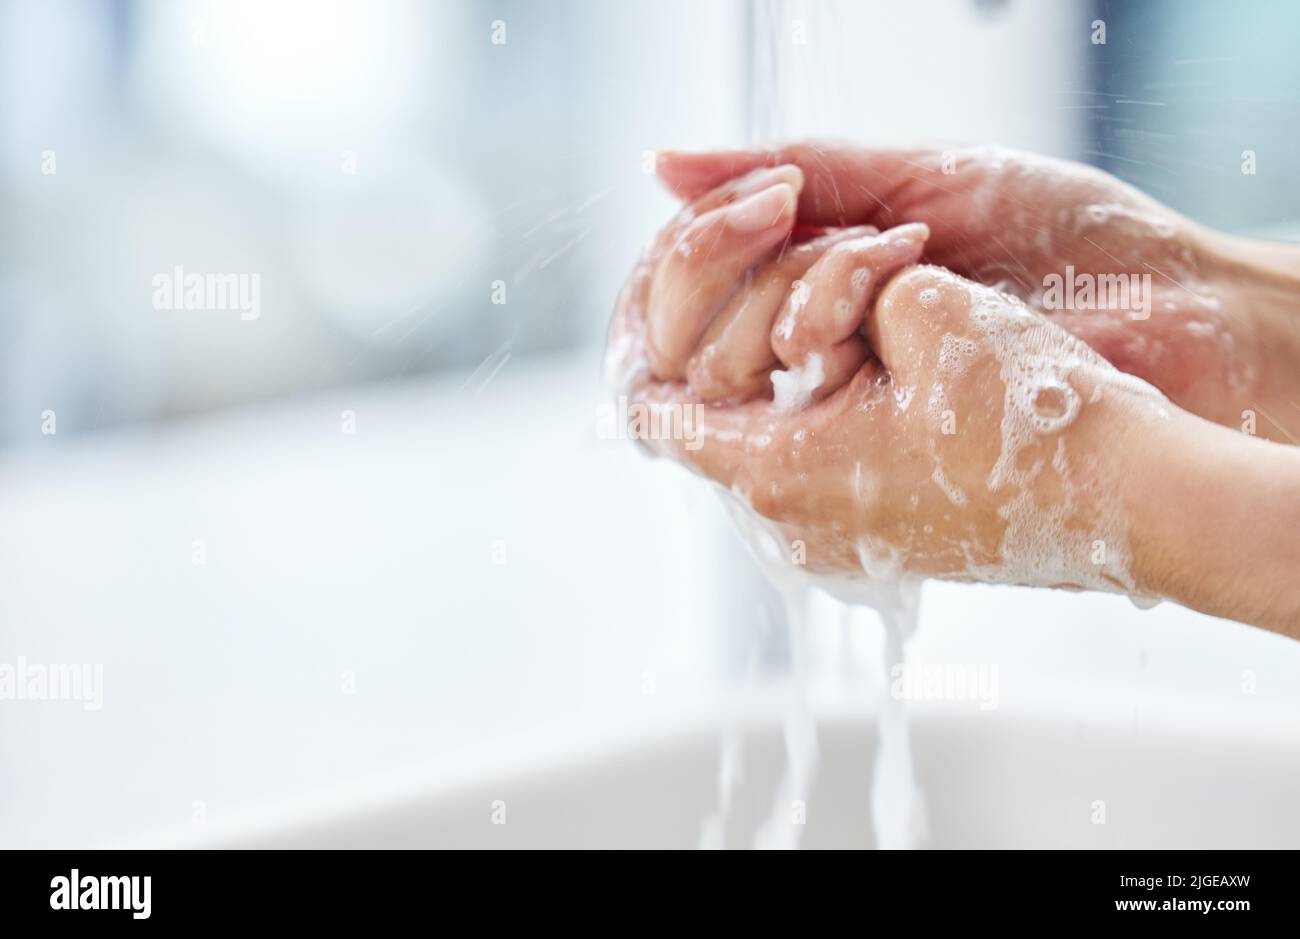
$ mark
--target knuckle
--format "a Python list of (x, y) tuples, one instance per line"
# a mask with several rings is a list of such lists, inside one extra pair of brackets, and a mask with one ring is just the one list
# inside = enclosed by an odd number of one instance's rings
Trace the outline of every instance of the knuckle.
[(889, 280), (882, 290), (876, 302), (876, 319), (882, 332), (904, 333), (915, 336), (924, 331), (950, 331), (958, 329), (969, 304), (960, 300), (957, 291), (964, 292), (954, 276), (943, 269), (924, 266), (907, 268)]
[(658, 380), (675, 380), (681, 377), (681, 372), (674, 358), (661, 350), (653, 339), (653, 331), (646, 345), (646, 357), (651, 375)]
[(674, 255), (697, 265), (701, 264), (708, 253), (715, 245), (723, 233), (724, 227), (722, 218), (713, 212), (695, 220), (684, 230), (674, 247)]
[(691, 356), (686, 365), (686, 378), (692, 389), (700, 398), (710, 403), (734, 402), (748, 400), (759, 395), (762, 391), (766, 376), (765, 369), (754, 369), (755, 362), (715, 341), (704, 346)]
[(940, 312), (948, 305), (935, 302), (950, 284), (951, 276), (941, 269), (928, 266), (914, 266), (905, 269), (892, 278), (884, 288), (879, 301), (882, 309), (906, 308), (910, 311), (917, 309)]
[(686, 378), (692, 390), (705, 401), (714, 402), (725, 400), (735, 395), (737, 391), (732, 370), (726, 357), (720, 356), (716, 345), (708, 345), (690, 357), (686, 367)]
[(806, 345), (805, 328), (798, 310), (785, 307), (774, 322), (770, 335), (771, 346), (778, 359), (787, 365), (791, 363), (801, 349)]

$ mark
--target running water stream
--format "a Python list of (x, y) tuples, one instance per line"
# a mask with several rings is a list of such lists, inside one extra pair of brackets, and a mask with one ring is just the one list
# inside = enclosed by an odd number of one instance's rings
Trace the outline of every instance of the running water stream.
[[(782, 724), (787, 762), (768, 816), (753, 835), (755, 848), (798, 848), (808, 799), (819, 763), (816, 724), (809, 699), (809, 637), (813, 630), (833, 629), (834, 623), (813, 621), (809, 592), (817, 586), (844, 603), (869, 607), (880, 617), (884, 635), (877, 721), (877, 745), (871, 789), (871, 817), (878, 849), (914, 848), (922, 844), (927, 834), (923, 798), (914, 777), (905, 700), (891, 694), (895, 672), (905, 665), (907, 644), (917, 630), (921, 582), (864, 560), (863, 577), (833, 581), (809, 576), (791, 561), (791, 550), (738, 498), (726, 493), (732, 516), (761, 568), (782, 597), (788, 640), (790, 677), (788, 702)], [(751, 144), (780, 139), (787, 131), (786, 79), (798, 68), (802, 84), (819, 84), (830, 94), (836, 59), (832, 49), (809, 40), (806, 4), (787, 0), (756, 0), (752, 7), (749, 131)], [(724, 734), (720, 764), (718, 811), (707, 820), (701, 834), (701, 847), (721, 847), (724, 826), (739, 778), (740, 746), (737, 734)], [(812, 24), (822, 36), (835, 35), (825, 19)], [(814, 12), (824, 13), (834, 6), (819, 5)]]

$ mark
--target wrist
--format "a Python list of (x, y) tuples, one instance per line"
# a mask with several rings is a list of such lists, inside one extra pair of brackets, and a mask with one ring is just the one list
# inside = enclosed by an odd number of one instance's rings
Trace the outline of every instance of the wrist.
[(1231, 618), (1300, 638), (1300, 450), (1263, 441), (1217, 426), (1168, 404), (1163, 416), (1146, 412), (1120, 415), (1114, 454), (1117, 494), (1127, 519), (1131, 574), (1138, 594), (1167, 598), (1206, 613)]
[(1256, 363), (1257, 375), (1242, 395), (1240, 412), (1222, 422), (1278, 442), (1300, 443), (1300, 410), (1294, 402), (1300, 401), (1300, 245), (1255, 240), (1206, 231), (1201, 234), (1199, 255), (1207, 259), (1208, 277), (1217, 283), (1228, 315), (1247, 322), (1249, 328), (1243, 331), (1253, 348), (1239, 350), (1248, 360)]

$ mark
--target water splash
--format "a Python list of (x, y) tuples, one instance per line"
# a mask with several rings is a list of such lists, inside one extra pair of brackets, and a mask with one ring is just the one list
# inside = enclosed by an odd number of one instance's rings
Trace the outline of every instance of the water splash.
[(725, 848), (726, 827), (730, 818), (736, 793), (743, 778), (742, 752), (741, 737), (735, 729), (729, 729), (723, 733), (720, 748), (717, 787), (717, 809), (703, 820), (697, 846), (700, 850), (721, 850)]
[(877, 726), (879, 738), (872, 782), (871, 813), (877, 849), (915, 849), (923, 844), (928, 834), (924, 797), (914, 777), (907, 709), (904, 698), (893, 693), (893, 680), (897, 671), (905, 665), (906, 646), (917, 630), (919, 619), (920, 581), (913, 579), (899, 579), (892, 584), (875, 606), (884, 630), (883, 689)]
[(787, 585), (781, 588), (790, 649), (790, 698), (782, 720), (782, 729), (787, 761), (768, 816), (755, 832), (752, 846), (757, 849), (795, 849), (799, 847), (806, 817), (808, 798), (820, 761), (815, 721), (808, 695), (809, 668), (807, 632), (810, 595), (809, 587)]
[[(903, 575), (895, 567), (864, 562), (865, 581), (860, 578), (815, 579), (790, 564), (781, 543), (744, 502), (728, 492), (726, 501), (743, 539), (784, 601), (790, 651), (791, 699), (782, 722), (787, 764), (775, 795), (771, 811), (754, 835), (754, 847), (797, 848), (803, 827), (791, 818), (805, 804), (819, 764), (815, 721), (808, 700), (809, 663), (807, 658), (809, 630), (831, 625), (810, 621), (810, 589), (816, 585), (846, 604), (843, 617), (848, 623), (853, 608), (866, 607), (878, 612), (884, 631), (883, 687), (878, 716), (878, 745), (872, 782), (871, 813), (878, 848), (917, 848), (926, 836), (924, 800), (914, 777), (905, 700), (890, 693), (892, 672), (905, 662), (906, 646), (918, 625), (920, 581)], [(834, 36), (835, 4), (808, 4), (799, 0), (760, 0), (752, 5), (751, 35), (749, 136), (751, 144), (776, 140), (788, 131), (786, 96), (794, 78), (828, 89), (839, 67), (833, 46), (819, 47), (817, 55), (799, 55), (800, 45), (792, 30), (807, 27), (811, 13), (815, 33)], [(731, 797), (722, 779), (728, 773), (727, 740), (724, 736), (719, 783), (719, 813)], [(705, 822), (710, 839), (720, 840)]]

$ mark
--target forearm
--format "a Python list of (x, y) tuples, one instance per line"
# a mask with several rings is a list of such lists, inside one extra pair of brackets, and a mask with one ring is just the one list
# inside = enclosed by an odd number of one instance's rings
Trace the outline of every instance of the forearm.
[(1230, 315), (1248, 320), (1263, 364), (1252, 390), (1242, 400), (1241, 414), (1233, 414), (1227, 424), (1278, 442), (1300, 444), (1300, 245), (1263, 241), (1211, 233), (1206, 235), (1213, 267), (1211, 276), (1223, 285), (1222, 292)]
[(1127, 454), (1121, 487), (1129, 528), (1133, 575), (1140, 592), (1165, 597), (1210, 614), (1224, 616), (1300, 639), (1300, 448), (1278, 445), (1220, 427), (1175, 409), (1167, 419), (1145, 418), (1137, 426), (1126, 428), (1126, 442), (1116, 449)]
[(1288, 279), (1294, 284), (1300, 276), (1300, 244), (1243, 237), (1205, 230), (1199, 237), (1209, 244), (1213, 253), (1228, 262), (1256, 272), (1271, 274), (1283, 279)]

